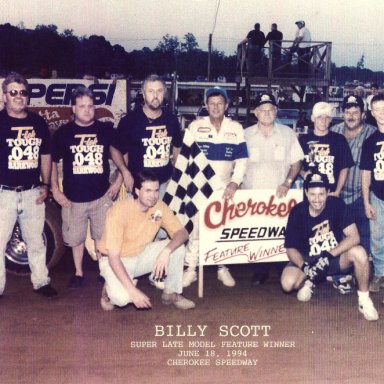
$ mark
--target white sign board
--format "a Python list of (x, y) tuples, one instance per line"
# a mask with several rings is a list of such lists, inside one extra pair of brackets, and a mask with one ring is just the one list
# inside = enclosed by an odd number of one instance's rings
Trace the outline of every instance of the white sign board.
[(212, 194), (205, 208), (200, 209), (200, 229), (199, 233), (200, 259), (200, 265), (237, 264), (261, 262), (287, 261), (286, 251), (284, 247), (284, 238), (287, 220), (290, 210), (303, 199), (303, 191), (291, 189), (285, 198), (278, 199), (275, 195), (275, 190), (238, 190), (233, 201), (223, 201), (222, 196), (223, 191), (218, 191)]

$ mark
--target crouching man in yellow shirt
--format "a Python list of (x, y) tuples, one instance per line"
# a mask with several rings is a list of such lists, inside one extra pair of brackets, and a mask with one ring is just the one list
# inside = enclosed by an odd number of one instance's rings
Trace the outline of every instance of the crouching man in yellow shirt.
[[(162, 302), (167, 305), (171, 304), (180, 309), (190, 309), (195, 307), (194, 302), (182, 296), (182, 280), (185, 251), (184, 244), (188, 239), (188, 233), (166, 204), (159, 200), (159, 182), (155, 174), (149, 171), (142, 171), (136, 178), (134, 186), (134, 199), (128, 199), (116, 202), (108, 212), (104, 231), (100, 244), (99, 250), (102, 255), (99, 261), (100, 272), (105, 281), (101, 299), (101, 307), (105, 310), (112, 310), (115, 306), (124, 306), (132, 302), (137, 308), (151, 308), (151, 303), (149, 297), (136, 287), (136, 278), (151, 272), (155, 280), (164, 279), (164, 290), (162, 296)], [(160, 227), (166, 230), (172, 240), (153, 241)]]

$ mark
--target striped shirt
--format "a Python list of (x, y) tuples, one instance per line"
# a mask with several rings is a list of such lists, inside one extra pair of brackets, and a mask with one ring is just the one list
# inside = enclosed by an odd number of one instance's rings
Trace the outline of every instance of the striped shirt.
[[(376, 131), (376, 127), (365, 123), (363, 123), (363, 128), (359, 134), (355, 138), (351, 139), (347, 139), (352, 155), (355, 165), (349, 169), (347, 180), (341, 193), (341, 197), (347, 205), (352, 203), (362, 196), (360, 163), (363, 143), (365, 139), (372, 135)], [(345, 123), (344, 122), (334, 126), (329, 129), (332, 131), (344, 135), (345, 133)]]

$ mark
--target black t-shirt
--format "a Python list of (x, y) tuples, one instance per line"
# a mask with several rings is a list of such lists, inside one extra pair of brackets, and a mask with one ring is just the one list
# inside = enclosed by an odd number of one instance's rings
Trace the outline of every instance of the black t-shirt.
[(62, 159), (63, 161), (63, 192), (70, 201), (77, 202), (88, 202), (93, 201), (103, 196), (109, 187), (109, 147), (112, 143), (115, 131), (110, 125), (96, 120), (91, 126), (83, 127), (71, 122), (59, 128), (53, 137), (52, 152), (52, 160), (57, 163)]
[(353, 217), (344, 202), (339, 198), (330, 195), (327, 199), (326, 206), (319, 216), (313, 218), (309, 212), (309, 201), (304, 201), (293, 207), (289, 215), (285, 234), (285, 248), (293, 248), (298, 250), (307, 262), (309, 258), (319, 256), (322, 251), (329, 251), (337, 246), (344, 237), (343, 230), (355, 222)]
[(281, 46), (281, 41), (283, 38), (283, 33), (277, 30), (273, 30), (268, 33), (266, 37), (266, 41), (276, 41), (276, 45), (277, 44)]
[(343, 135), (330, 131), (329, 133), (323, 136), (318, 136), (311, 132), (300, 137), (299, 141), (305, 155), (302, 165), (305, 171), (311, 169), (313, 172), (327, 175), (328, 180), (331, 192), (335, 191), (337, 184), (340, 172), (343, 169), (352, 167), (354, 163), (350, 148), (347, 141)]
[(31, 112), (27, 112), (27, 116), (21, 119), (10, 117), (4, 108), (0, 113), (0, 184), (13, 187), (37, 185), (40, 181), (41, 167), (41, 162), (40, 155), (50, 154), (50, 140), (49, 131), (46, 123), (43, 118), (36, 114)]
[(141, 107), (139, 110), (131, 112), (120, 120), (118, 127), (118, 131), (114, 147), (124, 154), (128, 152), (128, 167), (134, 178), (141, 170), (146, 169), (153, 171), (159, 179), (160, 184), (170, 180), (172, 169), (171, 155), (173, 146), (178, 148), (181, 147), (182, 139), (180, 126), (177, 117), (167, 109), (163, 109), (160, 117), (153, 120), (148, 119)]
[(368, 138), (364, 141), (362, 149), (360, 168), (362, 170), (366, 170), (371, 171), (371, 182), (370, 189), (375, 195), (378, 199), (384, 200), (384, 134), (377, 130)]
[(251, 45), (258, 46), (261, 48), (264, 46), (265, 42), (265, 35), (262, 31), (252, 30), (248, 33), (247, 38), (248, 39), (250, 39), (251, 43)]

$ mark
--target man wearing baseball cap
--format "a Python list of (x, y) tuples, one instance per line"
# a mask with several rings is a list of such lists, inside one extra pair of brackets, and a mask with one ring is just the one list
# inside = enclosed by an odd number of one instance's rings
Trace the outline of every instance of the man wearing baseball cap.
[(333, 107), (329, 103), (323, 102), (319, 102), (314, 105), (311, 118), (314, 124), (314, 131), (300, 137), (299, 141), (305, 155), (300, 173), (304, 180), (309, 173), (318, 173), (327, 176), (331, 195), (339, 196), (343, 188), (348, 175), (348, 171), (354, 164), (351, 151), (345, 138), (343, 135), (329, 131), (329, 127), (331, 123), (333, 114)]
[[(273, 95), (268, 93), (261, 93), (256, 100), (256, 106), (254, 113), (258, 121), (255, 125), (248, 127), (245, 131), (245, 137), (247, 145), (249, 157), (245, 174), (242, 186), (243, 189), (274, 189), (277, 197), (284, 197), (292, 185), (300, 169), (302, 160), (304, 155), (296, 136), (291, 128), (276, 122), (277, 107), (275, 99)], [(268, 263), (256, 263), (253, 279), (253, 284), (256, 285), (262, 284), (268, 277)]]
[[(211, 186), (215, 190), (223, 190), (223, 199), (228, 200), (232, 199), (243, 180), (248, 155), (247, 148), (244, 137), (243, 127), (238, 123), (224, 116), (229, 104), (229, 99), (226, 90), (220, 87), (214, 87), (206, 90), (205, 101), (207, 110), (209, 115), (204, 117), (199, 118), (191, 123), (187, 129), (190, 133), (218, 177), (221, 185)], [(187, 268), (183, 276), (183, 287), (186, 287), (197, 280), (197, 274), (196, 270), (199, 258), (199, 214), (197, 213), (193, 219), (193, 230), (190, 236), (187, 246), (185, 263)], [(235, 282), (228, 268), (224, 265), (219, 265), (217, 277), (226, 287), (233, 287)]]
[(371, 321), (378, 320), (379, 316), (369, 295), (368, 285), (369, 279), (369, 263), (368, 256), (363, 247), (359, 246), (359, 234), (352, 215), (342, 200), (329, 194), (328, 180), (325, 175), (317, 174), (309, 174), (305, 180), (304, 188), (307, 199), (294, 207), (290, 212), (285, 234), (285, 247), (290, 261), (283, 271), (281, 279), (282, 288), (286, 292), (297, 290), (297, 299), (302, 302), (306, 302), (311, 299), (314, 288), (319, 284), (324, 281), (327, 275), (347, 274), (354, 268), (358, 286), (358, 308), (366, 320)]

